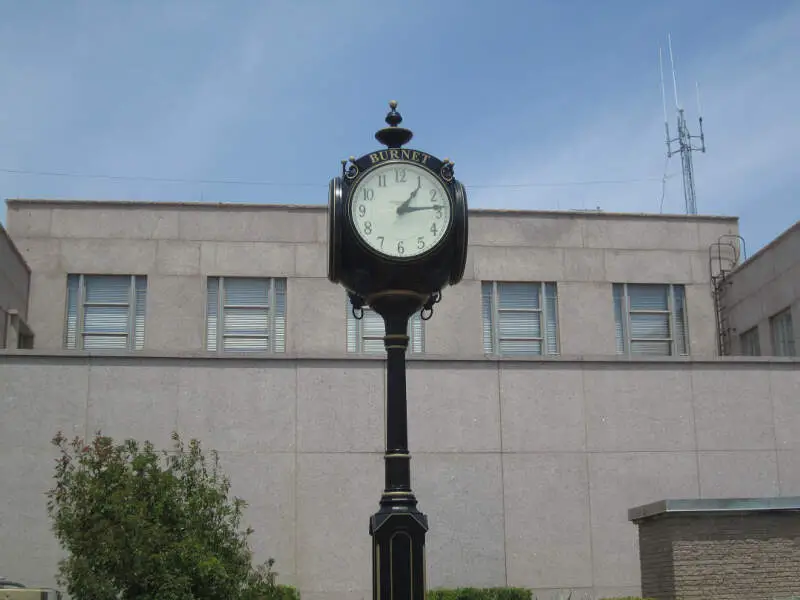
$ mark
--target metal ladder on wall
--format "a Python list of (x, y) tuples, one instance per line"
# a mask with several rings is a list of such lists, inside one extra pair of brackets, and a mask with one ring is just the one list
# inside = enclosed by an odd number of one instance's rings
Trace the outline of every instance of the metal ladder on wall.
[(726, 356), (731, 355), (732, 337), (735, 332), (729, 327), (725, 302), (727, 290), (732, 283), (729, 278), (730, 273), (740, 264), (740, 257), (747, 258), (745, 242), (741, 235), (729, 234), (722, 234), (717, 241), (709, 246), (709, 265), (710, 279), (714, 304), (719, 356)]

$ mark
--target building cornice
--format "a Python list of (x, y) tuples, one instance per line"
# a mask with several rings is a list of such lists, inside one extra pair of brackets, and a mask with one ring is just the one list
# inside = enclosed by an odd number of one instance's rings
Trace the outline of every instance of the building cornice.
[[(233, 202), (218, 203), (204, 202), (180, 202), (60, 199), (22, 199), (18, 198), (5, 200), (9, 209), (35, 208), (82, 209), (88, 208), (121, 210), (142, 208), (157, 210), (251, 211), (255, 210), (323, 213), (327, 213), (327, 204), (277, 204)], [(481, 208), (471, 208), (469, 213), (479, 216), (507, 216), (550, 218), (640, 219), (645, 220), (662, 220), (689, 222), (725, 222), (738, 223), (739, 217), (720, 215), (700, 215), (609, 212), (593, 210), (536, 210)]]

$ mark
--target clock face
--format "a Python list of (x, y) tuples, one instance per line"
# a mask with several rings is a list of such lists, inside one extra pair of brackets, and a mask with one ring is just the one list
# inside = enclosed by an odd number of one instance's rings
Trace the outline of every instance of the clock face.
[(427, 252), (436, 246), (446, 232), (451, 219), (451, 202), (444, 187), (433, 173), (421, 167), (407, 163), (387, 163), (368, 172), (353, 190), (351, 197), (351, 217), (356, 230), (365, 243), (379, 253), (396, 258), (411, 258)]

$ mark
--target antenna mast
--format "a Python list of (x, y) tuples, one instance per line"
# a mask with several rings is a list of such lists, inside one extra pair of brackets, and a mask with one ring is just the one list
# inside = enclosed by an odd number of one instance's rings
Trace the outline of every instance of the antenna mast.
[[(700, 136), (691, 136), (685, 117), (684, 109), (680, 105), (678, 97), (675, 68), (670, 35), (668, 35), (668, 43), (672, 73), (673, 87), (677, 120), (677, 137), (671, 138), (668, 124), (661, 49), (659, 47), (659, 63), (661, 78), (661, 86), (665, 125), (667, 152), (667, 157), (671, 158), (675, 154), (681, 154), (684, 198), (686, 214), (697, 214), (696, 196), (693, 167), (692, 152), (697, 151), (706, 152), (703, 129), (703, 119), (701, 115), (699, 84), (696, 84)], [(692, 140), (700, 139), (700, 147), (692, 146)], [(674, 151), (672, 145), (676, 145)]]

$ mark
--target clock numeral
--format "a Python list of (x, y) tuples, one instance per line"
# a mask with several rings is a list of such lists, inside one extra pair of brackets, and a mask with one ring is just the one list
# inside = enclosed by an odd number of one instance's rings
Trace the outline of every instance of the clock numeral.
[(374, 190), (370, 188), (364, 188), (363, 198), (365, 201), (369, 201), (373, 200), (374, 196)]
[(380, 242), (380, 245), (382, 249), (384, 245), (384, 236), (377, 236), (377, 238)]
[(396, 182), (401, 183), (405, 183), (406, 181), (407, 173), (405, 168), (396, 168), (395, 171)]
[(364, 224), (364, 230), (366, 234), (371, 234), (373, 229), (372, 227), (372, 223), (370, 221), (366, 221)]
[(421, 236), (420, 235), (417, 239), (417, 248), (419, 249), (423, 249), (425, 246), (425, 242), (423, 237)]
[(358, 212), (360, 217), (364, 217), (366, 213), (366, 207), (362, 204), (358, 206)]
[(436, 218), (439, 219), (443, 218), (442, 217), (442, 206), (440, 205), (435, 205), (434, 208), (436, 214)]
[(438, 231), (437, 227), (435, 223), (433, 223), (430, 228), (430, 230), (434, 236), (436, 236), (438, 232)]
[(403, 243), (403, 241), (398, 241), (397, 246), (397, 250), (398, 254), (403, 255), (405, 251)]
[(435, 202), (438, 198), (437, 190), (433, 189), (431, 189), (430, 192), (430, 200), (431, 202)]
[(386, 187), (386, 174), (382, 174), (378, 175), (378, 186), (381, 187)]

